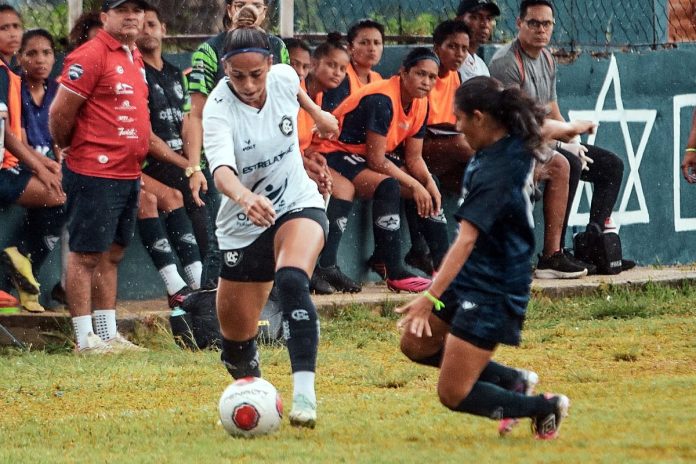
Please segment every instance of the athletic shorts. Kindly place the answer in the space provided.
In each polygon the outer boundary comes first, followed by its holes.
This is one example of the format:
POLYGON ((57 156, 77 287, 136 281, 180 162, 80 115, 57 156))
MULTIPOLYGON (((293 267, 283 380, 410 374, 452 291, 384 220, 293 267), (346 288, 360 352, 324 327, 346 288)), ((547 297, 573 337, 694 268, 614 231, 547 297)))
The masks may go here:
POLYGON ((274 280, 275 270, 275 258, 274 239, 276 232, 283 224, 292 219, 307 218, 316 222, 323 228, 325 240, 328 233, 328 220, 324 210, 319 208, 299 208, 288 212, 276 220, 275 224, 262 233, 254 242, 244 248, 228 250, 221 250, 222 261, 220 277, 230 281, 243 282, 268 282, 274 280))
POLYGON ((113 243, 126 247, 132 239, 134 234, 138 209, 140 186, 140 179, 130 180, 102 178, 82 175, 72 171, 63 163, 63 188, 67 197, 65 205, 70 251, 81 253, 101 253, 107 251, 113 243))
MULTIPOLYGON (((366 159, 361 155, 343 152, 331 152, 326 155, 328 166, 333 169, 349 180, 353 181, 362 171, 369 168, 366 159)), ((387 153, 386 157, 395 164, 399 168, 403 167, 403 161, 398 155, 391 153, 387 153)))
POLYGON ((506 307, 505 302, 495 303, 476 303, 464 300, 457 296, 454 291, 447 289, 441 298, 446 307, 432 313, 449 325, 451 334, 484 350, 492 351, 499 344, 503 344, 516 346, 520 344, 521 334, 524 318, 506 307))
POLYGON ((24 192, 32 176, 32 172, 28 169, 24 168, 20 165, 13 168, 0 168, 0 205, 8 205, 15 204, 24 192))

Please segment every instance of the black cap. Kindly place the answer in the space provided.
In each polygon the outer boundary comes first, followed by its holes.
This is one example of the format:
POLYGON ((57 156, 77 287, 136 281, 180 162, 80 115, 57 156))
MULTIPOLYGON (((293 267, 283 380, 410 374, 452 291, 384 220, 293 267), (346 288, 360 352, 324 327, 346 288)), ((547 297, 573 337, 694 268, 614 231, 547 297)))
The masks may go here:
POLYGON ((105 12, 109 10, 117 7, 129 1, 135 3, 144 8, 148 7, 150 5, 144 0, 104 0, 102 6, 101 11, 105 12))
POLYGON ((499 8, 495 2, 491 0, 462 0, 457 10, 457 16, 462 16, 466 13, 476 10, 481 9, 487 9, 495 16, 499 16, 501 13, 499 8))

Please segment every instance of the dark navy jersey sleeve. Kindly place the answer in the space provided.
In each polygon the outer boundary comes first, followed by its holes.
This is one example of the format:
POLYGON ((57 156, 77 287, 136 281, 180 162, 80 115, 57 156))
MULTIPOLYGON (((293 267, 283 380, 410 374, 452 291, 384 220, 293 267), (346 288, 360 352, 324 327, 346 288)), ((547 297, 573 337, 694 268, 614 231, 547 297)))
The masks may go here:
POLYGON ((390 98, 381 94, 374 94, 363 97, 355 109, 346 115, 344 119, 340 137, 341 142, 352 144, 362 144, 366 142, 366 133, 370 131, 386 137, 393 115, 393 110, 390 98))
POLYGON ((423 124, 417 133, 412 136, 414 138, 418 139, 422 139, 425 137, 429 111, 429 107, 427 113, 426 111, 426 115, 424 119, 423 124))

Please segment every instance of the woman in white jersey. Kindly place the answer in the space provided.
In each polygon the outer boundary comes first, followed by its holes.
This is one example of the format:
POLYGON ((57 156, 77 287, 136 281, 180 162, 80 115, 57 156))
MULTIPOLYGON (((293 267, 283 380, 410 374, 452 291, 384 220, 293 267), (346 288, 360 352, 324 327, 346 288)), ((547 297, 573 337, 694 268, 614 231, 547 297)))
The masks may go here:
MULTIPOLYGON (((210 94, 203 111, 204 146, 216 184, 223 197, 217 220, 217 235, 222 255, 222 266, 217 295, 217 309, 223 338, 222 361, 234 379, 250 376, 261 377, 255 340, 259 316, 274 282, 279 294, 279 302, 283 315, 283 327, 290 357, 294 383, 293 404, 289 417, 292 425, 314 427, 316 420, 316 403, 314 379, 318 341, 318 318, 309 294, 309 279, 324 242, 328 228, 323 199, 317 187, 304 170, 298 142, 297 126, 299 79, 292 67, 282 64, 273 66, 268 36, 258 29, 244 28, 230 31, 226 37, 222 61, 226 75, 210 94)), ((314 105, 309 112, 318 114, 320 108, 314 105)))

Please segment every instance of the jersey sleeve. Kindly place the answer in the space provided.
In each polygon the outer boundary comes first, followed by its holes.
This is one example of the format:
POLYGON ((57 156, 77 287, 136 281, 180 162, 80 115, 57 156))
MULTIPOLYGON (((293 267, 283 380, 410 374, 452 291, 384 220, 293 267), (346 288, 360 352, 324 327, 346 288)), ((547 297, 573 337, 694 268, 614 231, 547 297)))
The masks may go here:
POLYGON ((511 188, 509 178, 501 175, 477 171, 464 200, 454 215, 458 221, 465 220, 475 226, 481 233, 486 234, 490 233, 493 227, 500 217, 506 210, 510 201, 510 194, 511 188))
POLYGON ((356 110, 361 110, 365 117, 365 124, 366 130, 376 133, 383 136, 387 135, 393 115, 393 110, 391 101, 387 96, 378 94, 369 95, 362 99, 356 110))
POLYGON ((218 57, 216 52, 207 41, 199 46, 192 56, 192 69, 188 77, 188 92, 196 92, 208 96, 215 86, 218 67, 218 57))
POLYGON ((521 87, 522 79, 517 62, 512 51, 510 50, 506 53, 494 57, 489 66, 490 76, 498 80, 506 87, 516 86, 517 87, 521 87))
POLYGON ((237 173, 236 159, 234 145, 233 121, 227 108, 230 102, 224 98, 209 98, 204 106, 202 123, 203 127, 203 143, 206 156, 212 174, 218 167, 227 166, 237 173))
POLYGON ((421 139, 425 137, 426 133, 427 123, 429 115, 430 109, 429 105, 423 123, 418 132, 413 135, 412 138, 421 139))
POLYGON ((9 93, 9 76, 7 71, 4 67, 0 67, 0 102, 4 104, 10 106, 8 105, 9 93))
POLYGON ((103 73, 103 53, 99 53, 94 47, 84 46, 77 49, 66 57, 60 80, 61 84, 69 90, 77 94, 86 99, 91 95, 103 73))
POLYGON ((300 82, 299 77, 291 66, 284 64, 280 64, 272 66, 272 72, 278 75, 279 80, 285 92, 292 96, 296 97, 300 90, 300 82))

